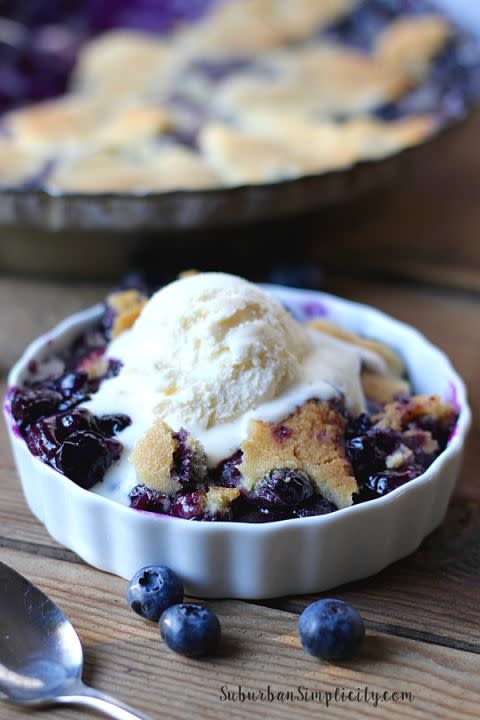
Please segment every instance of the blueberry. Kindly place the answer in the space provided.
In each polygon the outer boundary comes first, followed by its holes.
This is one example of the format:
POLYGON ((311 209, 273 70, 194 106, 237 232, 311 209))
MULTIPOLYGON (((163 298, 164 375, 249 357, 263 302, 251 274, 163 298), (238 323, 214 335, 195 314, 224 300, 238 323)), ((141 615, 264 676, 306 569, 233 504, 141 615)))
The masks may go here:
POLYGON ((286 510, 302 503, 312 496, 314 491, 308 476, 302 470, 276 469, 259 481, 256 486, 254 494, 255 500, 262 507, 268 510, 286 510))
POLYGON ((377 472, 385 468, 386 457, 392 453, 401 444, 403 439, 401 433, 391 430, 381 430, 374 428, 364 434, 354 437, 347 441, 346 448, 357 478, 361 480, 368 476, 373 472, 377 472))
POLYGON ((160 619, 160 631, 163 639, 169 648, 175 652, 188 657, 198 657, 213 654, 219 644, 221 633, 220 623, 216 615, 205 606, 191 603, 182 603, 168 608, 162 615, 160 619))
POLYGON ((65 474, 83 487, 89 487, 102 478, 104 473, 113 461, 119 457, 122 448, 120 444, 109 438, 116 427, 117 431, 125 421, 124 416, 108 416, 106 426, 101 425, 106 418, 98 419, 85 408, 77 408, 70 411, 42 418, 33 423, 26 434, 26 443, 31 453, 40 459, 65 474))
POLYGON ((226 487, 234 488, 241 485, 242 475, 239 466, 242 462, 243 452, 239 450, 220 465, 218 469, 219 480, 219 484, 226 487))
POLYGON ((298 518, 316 516, 328 514, 335 512, 338 508, 332 503, 325 499, 322 495, 318 494, 310 498, 305 502, 293 509, 292 513, 292 517, 298 518))
POLYGON ((158 622, 163 612, 168 608, 182 601, 184 594, 183 584, 178 576, 169 567, 159 566, 147 566, 138 571, 131 580, 128 586, 126 596, 127 601, 132 610, 142 617, 153 622, 158 622))
POLYGON ((121 414, 115 415, 107 415, 101 416, 98 420, 98 425, 102 433, 108 437, 112 437, 126 428, 131 425, 131 419, 128 415, 121 414))
POLYGON ((355 655, 363 641, 365 633, 364 623, 359 613, 351 606, 341 600, 331 599, 321 599, 307 606, 300 616, 299 623, 299 634, 304 649, 311 655, 328 660, 340 660, 349 658, 355 655))
POLYGON ((205 491, 203 490, 196 491, 183 494, 178 494, 172 502, 170 510, 170 514, 176 517, 189 520, 201 520, 205 519, 205 514, 204 510, 205 506, 205 491))
POLYGON ((11 405, 11 412, 20 429, 24 432, 34 422, 42 417, 52 415, 57 409, 62 401, 62 395, 58 392, 54 390, 41 388, 35 389, 28 388, 24 389, 15 388, 9 393, 9 398, 11 405))
POLYGON ((105 439, 99 432, 78 430, 70 435, 60 447, 56 457, 57 468, 70 479, 82 488, 89 489, 102 480, 107 470, 113 462, 119 458, 122 450, 122 445, 114 440, 105 439))
POLYGON ((395 470, 385 470, 380 473, 371 476, 364 482, 364 486, 374 493, 376 497, 381 497, 404 485, 422 474, 423 470, 421 468, 412 465, 397 471, 395 470))
POLYGON ((133 509, 163 514, 170 514, 171 501, 169 497, 150 488, 143 484, 141 484, 134 487, 129 493, 130 505, 133 509))

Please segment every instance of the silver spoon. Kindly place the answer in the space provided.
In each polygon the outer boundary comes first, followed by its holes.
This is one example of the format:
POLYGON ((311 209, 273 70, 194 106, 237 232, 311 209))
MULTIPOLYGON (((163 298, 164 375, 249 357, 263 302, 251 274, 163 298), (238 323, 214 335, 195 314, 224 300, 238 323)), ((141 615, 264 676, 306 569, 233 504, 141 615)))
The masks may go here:
POLYGON ((83 667, 83 652, 79 638, 71 623, 56 605, 32 583, 0 561, 0 692, 15 704, 39 708, 51 705, 73 705, 91 708, 116 720, 148 720, 147 716, 138 714, 123 704, 85 685, 81 679, 83 667))

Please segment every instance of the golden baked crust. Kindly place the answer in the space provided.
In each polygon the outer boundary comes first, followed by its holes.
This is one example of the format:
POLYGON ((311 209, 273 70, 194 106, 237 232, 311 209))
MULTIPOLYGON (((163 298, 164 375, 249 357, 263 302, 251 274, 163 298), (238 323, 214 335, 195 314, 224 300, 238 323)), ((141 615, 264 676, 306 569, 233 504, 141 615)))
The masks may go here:
POLYGON ((136 102, 120 106, 112 105, 106 107, 103 101, 79 96, 67 95, 63 98, 26 107, 8 114, 6 118, 6 125, 14 143, 23 148, 44 148, 77 150, 81 147, 84 152, 90 148, 136 145, 160 135, 171 127, 172 121, 170 114, 164 109, 136 102))
POLYGON ((98 104, 73 95, 54 100, 46 101, 11 112, 5 117, 5 124, 14 142, 25 148, 47 148, 80 143, 93 132, 97 129, 99 121, 104 113, 98 104))
POLYGON ((257 134, 217 123, 206 126, 200 137, 200 146, 207 162, 216 173, 227 184, 261 183, 280 180, 311 172, 344 167, 352 164, 354 158, 347 144, 342 144, 339 131, 332 126, 315 128, 311 124, 307 129, 299 122, 297 129, 310 130, 310 137, 305 133, 296 135, 292 132, 283 134, 279 128, 271 133, 257 134), (316 144, 308 146, 308 139, 314 140, 316 144))
POLYGON ((159 88, 169 75, 172 54, 170 45, 149 34, 127 30, 112 30, 93 39, 83 48, 76 65, 73 83, 74 89, 84 94, 103 98, 109 102, 131 97, 146 99, 158 96, 159 88))
POLYGON ((253 113, 240 115, 241 129, 228 128, 223 133, 209 139, 210 145, 205 148, 207 160, 211 156, 209 152, 223 157, 223 163, 235 162, 235 155, 239 154, 244 166, 248 167, 250 156, 241 152, 248 142, 258 147, 263 138, 263 148, 277 146, 275 152, 288 151, 297 158, 304 172, 319 172, 346 167, 361 159, 371 159, 386 156, 417 143, 431 135, 435 128, 435 123, 430 116, 417 116, 388 123, 366 118, 357 119, 340 124, 329 121, 313 121, 297 111, 279 113, 266 109, 253 113))
POLYGON ((326 334, 331 335, 345 341, 359 346, 376 353, 383 358, 391 373, 398 377, 402 377, 405 373, 406 369, 402 358, 387 345, 381 342, 364 338, 341 327, 329 321, 322 319, 316 319, 306 323, 307 326, 326 334))
POLYGON ((217 514, 223 515, 227 513, 233 501, 237 499, 240 495, 240 490, 236 488, 231 488, 216 486, 210 486, 207 491, 206 496, 205 509, 208 514, 214 516, 217 514))
POLYGON ((132 104, 121 108, 103 124, 99 124, 97 131, 93 134, 91 140, 92 144, 100 146, 115 147, 124 145, 137 144, 158 137, 173 127, 172 117, 166 109, 146 104, 132 104))
POLYGON ((94 351, 94 352, 81 360, 78 366, 78 370, 82 371, 87 373, 89 379, 96 379, 106 374, 108 370, 108 360, 105 355, 94 351))
POLYGON ((437 14, 430 14, 400 18, 391 23, 379 37, 375 49, 375 55, 382 65, 393 70, 405 70, 414 82, 418 82, 424 79, 430 67, 432 59, 442 50, 452 33, 452 27, 445 18, 437 14))
POLYGON ((136 290, 133 289, 110 294, 107 298, 107 304, 115 313, 111 333, 113 339, 126 330, 132 327, 147 302, 147 298, 136 290))
POLYGON ((179 146, 168 146, 160 147, 153 144, 146 143, 140 146, 120 149, 108 148, 78 157, 68 157, 59 162, 46 184, 49 189, 85 193, 132 191, 137 192, 208 188, 218 186, 219 180, 206 165, 199 155, 179 146))
POLYGON ((349 167, 359 160, 382 158, 419 143, 433 134, 438 124, 433 114, 384 122, 373 117, 378 108, 396 101, 425 78, 432 61, 454 32, 452 27, 440 14, 414 15, 395 20, 380 34, 372 53, 363 52, 319 38, 314 34, 354 10, 359 0, 231 0, 217 4, 202 20, 173 32, 167 40, 146 33, 116 29, 92 39, 80 53, 70 94, 62 98, 35 104, 9 113, 4 122, 13 150, 0 149, 0 184, 21 184, 43 166, 39 151, 55 161, 41 185, 54 192, 161 192, 269 182, 349 167), (254 61, 216 82, 204 68, 210 61, 246 60, 254 61), (172 137, 195 136, 200 126, 200 154, 172 137), (157 145, 156 139, 172 130, 169 147, 157 145))
POLYGON ((237 2, 220 3, 201 21, 177 35, 177 41, 183 55, 190 56, 241 55, 255 54, 286 43, 300 40, 309 36, 315 29, 319 30, 351 11, 360 0, 294 0, 237 0, 237 2))
POLYGON ((152 489, 167 495, 173 495, 182 488, 177 478, 172 478, 171 473, 174 462, 173 458, 177 445, 170 427, 161 420, 157 420, 137 442, 129 458, 135 469, 137 479, 152 489))
POLYGON ((366 398, 371 401, 378 403, 385 404, 393 401, 399 395, 411 394, 411 387, 408 381, 393 375, 383 375, 376 373, 367 371, 363 371, 361 377, 363 390, 366 398))
POLYGON ((18 185, 28 181, 36 174, 40 172, 45 165, 47 158, 41 151, 33 152, 27 149, 15 146, 7 140, 0 140, 0 186, 6 187, 7 186, 18 185))
POLYGON ((385 461, 386 467, 390 470, 394 470, 398 469, 414 460, 414 454, 412 450, 404 444, 400 444, 391 454, 386 457, 385 461))
POLYGON ((242 444, 243 458, 239 468, 243 476, 243 483, 247 490, 252 490, 256 483, 276 468, 300 469, 306 472, 316 489, 328 500, 341 508, 351 506, 353 494, 358 491, 357 483, 345 451, 344 436, 346 422, 342 414, 329 403, 312 400, 300 407, 288 418, 280 424, 276 425, 253 419, 249 425, 248 437, 242 444))
POLYGON ((252 114, 266 110, 283 113, 297 112, 318 117, 360 114, 399 98, 408 89, 409 79, 403 70, 390 70, 367 54, 327 44, 319 44, 301 49, 279 51, 264 59, 266 66, 274 71, 275 77, 265 77, 247 73, 233 78, 218 90, 213 99, 214 106, 224 113, 237 116, 252 114))
POLYGON ((401 150, 418 144, 430 137, 436 130, 438 123, 431 115, 418 115, 391 122, 384 122, 370 118, 359 118, 342 125, 344 143, 351 146, 356 159, 377 159, 391 155, 401 150))
POLYGON ((201 150, 208 164, 219 177, 227 184, 235 185, 253 183, 261 183, 293 177, 303 173, 305 165, 305 160, 277 142, 273 142, 261 137, 256 137, 226 125, 216 124, 209 124, 202 131, 199 142, 201 150))

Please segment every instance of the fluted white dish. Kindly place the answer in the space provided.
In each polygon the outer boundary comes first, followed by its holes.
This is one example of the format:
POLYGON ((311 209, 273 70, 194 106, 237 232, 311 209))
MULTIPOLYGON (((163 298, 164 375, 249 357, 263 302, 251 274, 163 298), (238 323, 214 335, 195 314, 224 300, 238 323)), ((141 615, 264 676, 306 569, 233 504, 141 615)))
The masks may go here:
MULTIPOLYGON (((26 500, 32 512, 44 525, 55 540, 74 551, 90 565, 129 579, 139 568, 148 564, 165 564, 178 572, 185 582, 187 592, 195 596, 264 599, 283 595, 318 592, 371 575, 414 551, 426 536, 442 522, 458 475, 464 445, 471 421, 465 386, 446 356, 415 329, 375 309, 322 293, 271 286, 265 286, 301 320, 321 315, 353 331, 385 342, 400 352, 406 362, 415 393, 440 394, 444 399, 455 403, 459 411, 458 425, 446 449, 423 475, 384 497, 326 515, 261 524, 222 522, 195 522, 133 510, 78 486, 31 454, 15 427, 6 404, 5 415, 14 456, 26 500)), ((30 345, 8 375, 9 386, 19 386, 28 375, 28 364, 66 346, 74 337, 100 317, 102 309, 98 306, 72 316, 30 345)))

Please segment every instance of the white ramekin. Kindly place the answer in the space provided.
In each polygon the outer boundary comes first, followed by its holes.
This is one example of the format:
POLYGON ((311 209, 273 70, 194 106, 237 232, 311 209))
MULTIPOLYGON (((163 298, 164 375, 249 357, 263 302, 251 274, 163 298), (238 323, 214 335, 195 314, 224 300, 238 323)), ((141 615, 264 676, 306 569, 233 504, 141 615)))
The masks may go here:
MULTIPOLYGON (((289 520, 260 525, 222 522, 195 522, 136 511, 81 488, 31 455, 16 431, 6 406, 5 415, 14 456, 27 502, 32 512, 45 526, 54 539, 77 553, 90 565, 129 579, 139 568, 148 564, 164 564, 176 570, 184 580, 188 593, 196 596, 256 599, 323 591, 373 574, 414 551, 428 534, 441 523, 457 478, 464 444, 471 420, 464 384, 445 355, 416 330, 372 308, 321 293, 265 286, 301 320, 322 315, 354 331, 387 343, 403 354, 415 391, 422 393, 439 393, 443 398, 456 403, 460 413, 457 429, 447 448, 423 475, 384 497, 324 516, 289 520)), ((31 344, 9 374, 9 386, 20 385, 28 373, 29 360, 46 356, 57 348, 63 348, 80 331, 99 317, 102 308, 96 307, 68 318, 47 335, 39 338, 31 344)))

